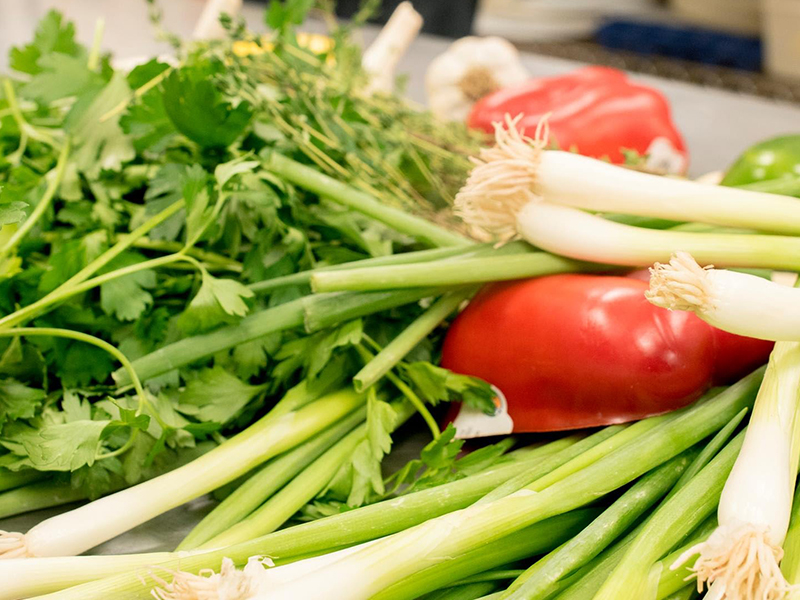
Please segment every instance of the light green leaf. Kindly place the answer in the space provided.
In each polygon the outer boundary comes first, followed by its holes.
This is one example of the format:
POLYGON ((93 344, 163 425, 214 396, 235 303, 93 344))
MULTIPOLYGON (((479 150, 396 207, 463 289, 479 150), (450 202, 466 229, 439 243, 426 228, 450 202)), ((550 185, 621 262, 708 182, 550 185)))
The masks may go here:
MULTIPOLYGON (((101 307, 106 314, 115 316, 122 321, 132 321, 138 319, 142 314, 153 302, 152 296, 146 289, 156 286, 156 273, 151 270, 143 270, 100 284, 100 295, 101 307)), ((110 264, 106 271, 111 271, 143 262, 145 258, 135 253, 125 253, 110 264)))
POLYGON ((50 471, 74 471, 84 466, 94 464, 100 445, 101 437, 109 421, 80 420, 62 424, 48 425, 37 430, 27 430, 12 437, 12 441, 23 448, 30 466, 39 470, 50 471))
POLYGON ((217 279, 203 269, 201 287, 189 306, 179 319, 179 326, 187 332, 203 331, 228 322, 234 321, 248 312, 248 307, 244 299, 253 297, 254 293, 250 289, 238 282, 228 279, 217 279))
POLYGON ((179 410, 185 414, 192 416, 202 422, 207 422, 224 425, 232 420, 258 395, 264 390, 264 386, 255 386, 247 384, 220 367, 215 367, 201 371, 196 379, 190 380, 181 394, 179 410))
POLYGON ((31 419, 36 413, 46 396, 45 391, 29 387, 14 379, 0 379, 0 426, 6 421, 11 421, 19 419, 31 419))
POLYGON ((234 177, 240 174, 253 171, 261 164, 257 161, 248 161, 244 159, 247 157, 241 157, 219 165, 215 168, 215 177, 220 190, 234 177))

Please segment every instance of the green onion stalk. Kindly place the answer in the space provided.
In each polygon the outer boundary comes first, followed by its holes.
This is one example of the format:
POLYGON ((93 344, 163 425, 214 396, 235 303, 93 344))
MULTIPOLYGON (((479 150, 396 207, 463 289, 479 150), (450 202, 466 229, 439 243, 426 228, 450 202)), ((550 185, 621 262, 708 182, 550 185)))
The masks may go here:
POLYGON ((242 476, 269 459, 291 449, 323 431, 363 404, 363 396, 350 389, 342 389, 296 409, 294 403, 300 401, 293 396, 290 401, 285 398, 275 406, 271 412, 247 429, 201 457, 173 471, 42 522, 25 534, 0 533, 0 558, 76 556, 169 510, 214 490, 242 476))
POLYGON ((695 453, 689 450, 644 476, 638 481, 586 528, 556 551, 536 563, 510 586, 504 597, 510 600, 528 600, 545 598, 556 583, 596 557, 600 552, 622 534, 673 487, 692 461, 695 453))
POLYGON ((224 549, 191 555, 184 552, 126 557, 99 557, 91 556, 0 561, 0 578, 14 583, 0 588, 0 600, 5 600, 51 593, 51 598, 73 598, 105 600, 116 592, 130 599, 151 597, 146 582, 153 586, 170 579, 179 570, 194 574, 210 568, 218 568, 223 558, 231 558, 237 565, 244 565, 252 555, 268 555, 280 564, 302 556, 312 555, 354 545, 398 532, 430 519, 468 506, 505 481, 524 472, 534 471, 543 474, 574 458, 575 438, 551 442, 527 453, 522 460, 515 460, 447 484, 423 490, 289 528, 224 549))
POLYGON ((41 472, 30 469, 26 469, 18 471, 13 471, 6 469, 0 468, 0 492, 2 492, 24 486, 42 479, 46 476, 41 472))
MULTIPOLYGON (((566 573, 560 578, 552 578, 550 587, 543 586, 540 593, 530 596, 531 599, 543 600, 561 592, 558 600, 577 600, 587 597, 593 597, 622 559, 627 550, 646 525, 648 518, 612 546, 603 550, 601 554, 585 564, 581 565, 579 560, 574 563, 581 568, 571 574, 566 573)), ((714 457, 728 441, 742 420, 747 411, 743 409, 707 443, 703 443, 702 449, 694 460, 684 472, 666 498, 671 498, 690 482, 714 457)), ((676 570, 662 569, 662 579, 666 592, 660 598, 680 589, 685 579, 691 574, 687 568, 690 562, 676 570), (675 576, 679 576, 679 585, 670 585, 675 583, 675 576)), ((716 526, 716 518, 709 518, 692 533, 692 541, 689 547, 706 539, 716 526)), ((537 576, 538 566, 534 564, 531 568, 533 578, 537 576)), ((671 561, 664 559, 665 564, 671 565, 679 557, 675 555, 671 561)), ((512 588, 520 587, 512 583, 512 588)), ((543 569, 544 574, 550 569, 543 569)))
POLYGON ((595 600, 631 600, 652 597, 656 592, 660 579, 662 566, 658 561, 714 512, 718 505, 723 488, 744 442, 744 433, 740 433, 699 473, 683 488, 657 509, 654 515, 641 530, 626 551, 625 555, 595 596, 595 600))
POLYGON ((576 473, 567 477, 539 492, 525 489, 495 501, 483 503, 430 520, 419 526, 359 548, 316 568, 313 575, 303 576, 270 589, 269 600, 309 597, 323 585, 328 588, 330 600, 365 600, 402 580, 455 556, 466 553, 548 518, 582 507, 634 480, 689 448, 704 438, 722 428, 744 408, 750 406, 764 371, 760 370, 711 399, 699 403, 576 473), (365 572, 371 573, 369 578, 362 577, 365 572))
POLYGON ((457 582, 471 575, 501 566, 508 563, 544 553, 578 533, 597 515, 598 509, 589 508, 573 511, 541 522, 475 550, 458 556, 447 562, 423 570, 416 574, 393 585, 373 596, 371 600, 413 600, 427 593, 457 582))
POLYGON ((488 581, 483 582, 469 583, 462 585, 441 589, 421 597, 420 600, 478 600, 484 598, 498 588, 496 583, 488 581))
POLYGON ((797 418, 800 392, 800 342, 778 342, 773 349, 745 436, 744 445, 721 495, 718 513, 719 527, 709 540, 686 552, 685 557, 700 554, 694 566, 699 582, 710 586, 709 598, 735 597, 744 600, 779 600, 792 589, 780 570, 780 563, 784 555, 783 544, 789 528, 800 454, 800 423, 797 418))
POLYGON ((407 252, 371 258, 332 265, 328 265, 254 283, 248 286, 255 294, 265 294, 284 287, 296 285, 310 285, 312 277, 316 274, 357 269, 381 267, 387 268, 401 265, 420 264, 442 261, 454 262, 467 259, 529 253, 534 252, 528 243, 517 241, 505 245, 497 249, 491 244, 479 244, 467 246, 457 246, 407 252))
POLYGON ((671 230, 653 230, 616 223, 571 207, 541 202, 526 206, 524 222, 520 222, 519 233, 523 239, 544 250, 572 259, 613 265, 648 266, 657 262, 668 262, 673 254, 680 251, 691 254, 698 263, 727 267, 762 268, 780 270, 800 270, 800 238, 774 235, 760 235, 729 233, 701 233, 671 230))
POLYGON ((177 551, 194 550, 245 519, 326 451, 366 419, 366 408, 362 408, 349 415, 320 435, 269 462, 234 491, 203 519, 189 534, 178 547, 177 551))
MULTIPOLYGON (((203 544, 203 548, 212 549, 226 547, 251 540, 275 531, 304 506, 311 501, 328 485, 339 469, 349 461, 357 447, 367 439, 368 424, 363 422, 337 442, 309 465, 276 494, 241 521, 227 528, 203 544)), ((395 414, 392 426, 393 430, 405 423, 416 411, 415 407, 407 401, 393 403, 395 414)))

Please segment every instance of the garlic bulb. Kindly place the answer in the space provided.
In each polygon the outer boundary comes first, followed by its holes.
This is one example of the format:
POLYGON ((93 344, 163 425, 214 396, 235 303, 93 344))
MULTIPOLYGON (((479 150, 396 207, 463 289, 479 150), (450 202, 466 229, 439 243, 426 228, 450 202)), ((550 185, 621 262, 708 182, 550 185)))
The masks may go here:
POLYGON ((528 79, 529 75, 521 62, 519 53, 511 43, 501 38, 495 37, 482 38, 470 36, 456 41, 447 50, 432 61, 426 73, 426 85, 429 107, 437 117, 449 120, 466 120, 473 106, 479 99, 497 90, 518 84, 528 79))

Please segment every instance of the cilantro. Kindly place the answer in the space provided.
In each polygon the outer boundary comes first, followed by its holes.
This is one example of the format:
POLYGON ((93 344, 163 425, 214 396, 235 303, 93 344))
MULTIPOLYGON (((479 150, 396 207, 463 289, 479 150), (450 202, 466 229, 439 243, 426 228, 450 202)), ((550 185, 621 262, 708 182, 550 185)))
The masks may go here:
POLYGON ((202 282, 200 289, 179 319, 179 325, 183 330, 191 333, 206 330, 225 323, 234 321, 248 312, 248 307, 244 299, 253 298, 254 294, 250 289, 238 282, 230 279, 219 279, 213 276, 204 269, 201 274, 202 282))
POLYGON ((201 371, 196 378, 189 381, 180 396, 180 411, 185 414, 197 418, 200 422, 222 425, 227 424, 237 417, 252 400, 264 391, 264 386, 254 386, 245 383, 222 368, 215 367, 201 371))

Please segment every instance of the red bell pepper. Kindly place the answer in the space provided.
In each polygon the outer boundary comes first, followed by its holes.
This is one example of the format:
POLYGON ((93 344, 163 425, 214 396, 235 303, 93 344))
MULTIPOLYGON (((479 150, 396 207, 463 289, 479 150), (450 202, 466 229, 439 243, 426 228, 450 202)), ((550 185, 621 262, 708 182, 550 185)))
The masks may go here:
POLYGON ((678 409, 693 401, 713 385, 731 382, 767 361, 772 343, 734 336, 715 329, 691 313, 665 310, 649 303, 643 296, 649 284, 634 278, 596 275, 570 274, 488 285, 455 320, 446 335, 441 365, 457 372, 480 377, 497 387, 506 413, 488 420, 463 409, 455 424, 463 437, 515 432, 567 430, 625 422, 678 409))
POLYGON ((688 164, 688 154, 683 140, 672 120, 668 101, 658 90, 629 81, 624 72, 607 67, 591 66, 561 76, 533 79, 518 86, 500 90, 483 98, 473 108, 468 120, 469 127, 493 133, 493 124, 504 120, 506 115, 513 117, 523 114, 518 126, 532 133, 543 116, 549 114, 550 140, 563 149, 598 158, 605 158, 618 165, 626 161, 621 149, 629 149, 648 156, 647 165, 655 169, 672 173, 684 173, 688 164))

